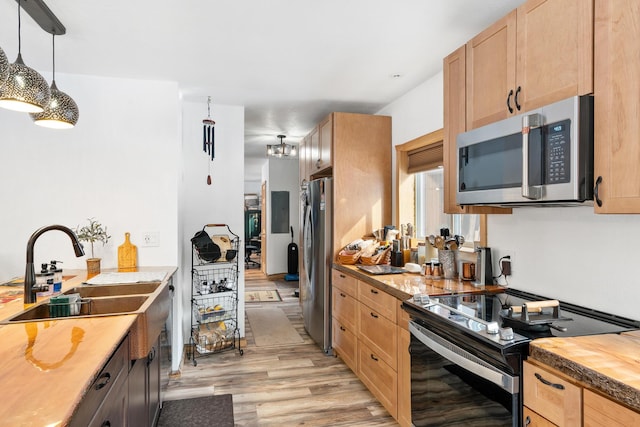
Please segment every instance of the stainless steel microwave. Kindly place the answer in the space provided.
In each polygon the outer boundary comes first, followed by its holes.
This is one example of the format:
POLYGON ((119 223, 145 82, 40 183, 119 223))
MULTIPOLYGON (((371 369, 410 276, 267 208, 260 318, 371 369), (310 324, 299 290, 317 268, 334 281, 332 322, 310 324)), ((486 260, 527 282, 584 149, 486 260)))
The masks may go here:
POLYGON ((531 205, 568 206, 570 205, 593 204, 593 96, 576 96, 515 116, 458 135, 456 144, 457 152, 457 204, 464 205, 512 206, 531 205))

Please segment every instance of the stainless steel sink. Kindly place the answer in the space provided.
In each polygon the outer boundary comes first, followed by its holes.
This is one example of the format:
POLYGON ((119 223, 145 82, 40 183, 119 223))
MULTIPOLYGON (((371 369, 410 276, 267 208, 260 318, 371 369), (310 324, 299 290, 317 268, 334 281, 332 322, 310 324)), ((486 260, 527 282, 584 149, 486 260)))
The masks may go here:
POLYGON ((148 294, 152 293, 157 289, 161 282, 147 282, 143 283, 121 284, 99 285, 87 285, 74 287, 64 292, 64 294, 68 294, 79 293, 81 298, 103 297, 107 297, 123 295, 131 295, 148 294))
MULTIPOLYGON (((122 296, 110 298, 100 298, 88 299, 80 303, 80 308, 79 315, 55 317, 55 319, 93 317, 101 316, 118 315, 137 312, 147 300, 149 296, 137 295, 132 296, 122 296)), ((50 307, 48 303, 44 303, 32 307, 2 322, 3 323, 30 322, 54 319, 50 315, 50 307)))

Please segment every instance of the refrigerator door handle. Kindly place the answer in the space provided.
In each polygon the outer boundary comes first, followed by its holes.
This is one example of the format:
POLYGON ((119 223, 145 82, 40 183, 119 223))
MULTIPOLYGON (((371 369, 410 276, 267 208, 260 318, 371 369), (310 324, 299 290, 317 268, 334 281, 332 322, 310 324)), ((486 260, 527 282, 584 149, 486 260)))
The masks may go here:
POLYGON ((312 282, 311 281, 312 275, 312 264, 311 260, 312 256, 312 243, 313 227, 312 223, 311 206, 306 204, 305 208, 304 225, 303 238, 304 250, 304 254, 303 261, 308 283, 312 282))

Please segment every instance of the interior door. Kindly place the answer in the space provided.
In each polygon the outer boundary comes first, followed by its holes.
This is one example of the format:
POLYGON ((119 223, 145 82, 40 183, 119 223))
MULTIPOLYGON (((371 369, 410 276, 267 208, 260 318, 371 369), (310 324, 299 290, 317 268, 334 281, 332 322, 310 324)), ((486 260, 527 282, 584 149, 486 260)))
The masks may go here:
POLYGON ((267 274, 267 269, 266 265, 267 257, 267 243, 266 222, 267 224, 266 215, 267 209, 266 186, 266 181, 264 181, 261 186, 261 230, 260 234, 261 246, 260 252, 261 254, 261 269, 262 273, 267 274))

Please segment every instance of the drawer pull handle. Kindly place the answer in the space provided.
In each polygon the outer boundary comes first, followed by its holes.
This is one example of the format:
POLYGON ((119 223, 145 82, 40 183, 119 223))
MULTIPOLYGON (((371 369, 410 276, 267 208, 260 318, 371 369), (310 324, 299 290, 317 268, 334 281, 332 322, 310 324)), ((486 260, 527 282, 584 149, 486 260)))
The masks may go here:
POLYGON ((346 298, 346 295, 344 293, 340 292, 340 296, 344 298, 346 298))
POLYGON ((377 362, 379 360, 378 358, 373 355, 375 354, 370 354, 371 359, 377 362))
POLYGON ((543 378, 539 373, 535 373, 535 376, 539 381, 548 386, 550 386, 559 390, 564 390, 565 387, 561 384, 553 383, 543 378))
POLYGON ((528 426, 532 423, 531 422, 530 416, 526 416, 524 425, 527 426, 528 426))
POLYGON ((370 314, 373 318, 377 318, 380 317, 372 312, 370 312, 370 314))
POLYGON ((102 427, 111 427, 111 425, 110 421, 106 420, 108 421, 104 421, 101 426, 102 427))
POLYGON ((369 291, 373 294, 378 294, 378 291, 374 289, 372 289, 369 291))
POLYGON ((108 384, 109 384, 111 376, 109 372, 102 374, 98 379, 98 380, 102 380, 95 385, 95 390, 99 390, 103 388, 108 384))
POLYGON ((346 332, 346 329, 342 326, 340 326, 340 330, 344 332, 346 332))
POLYGON ((339 274, 339 277, 343 278, 343 279, 347 277, 343 274, 339 274))

